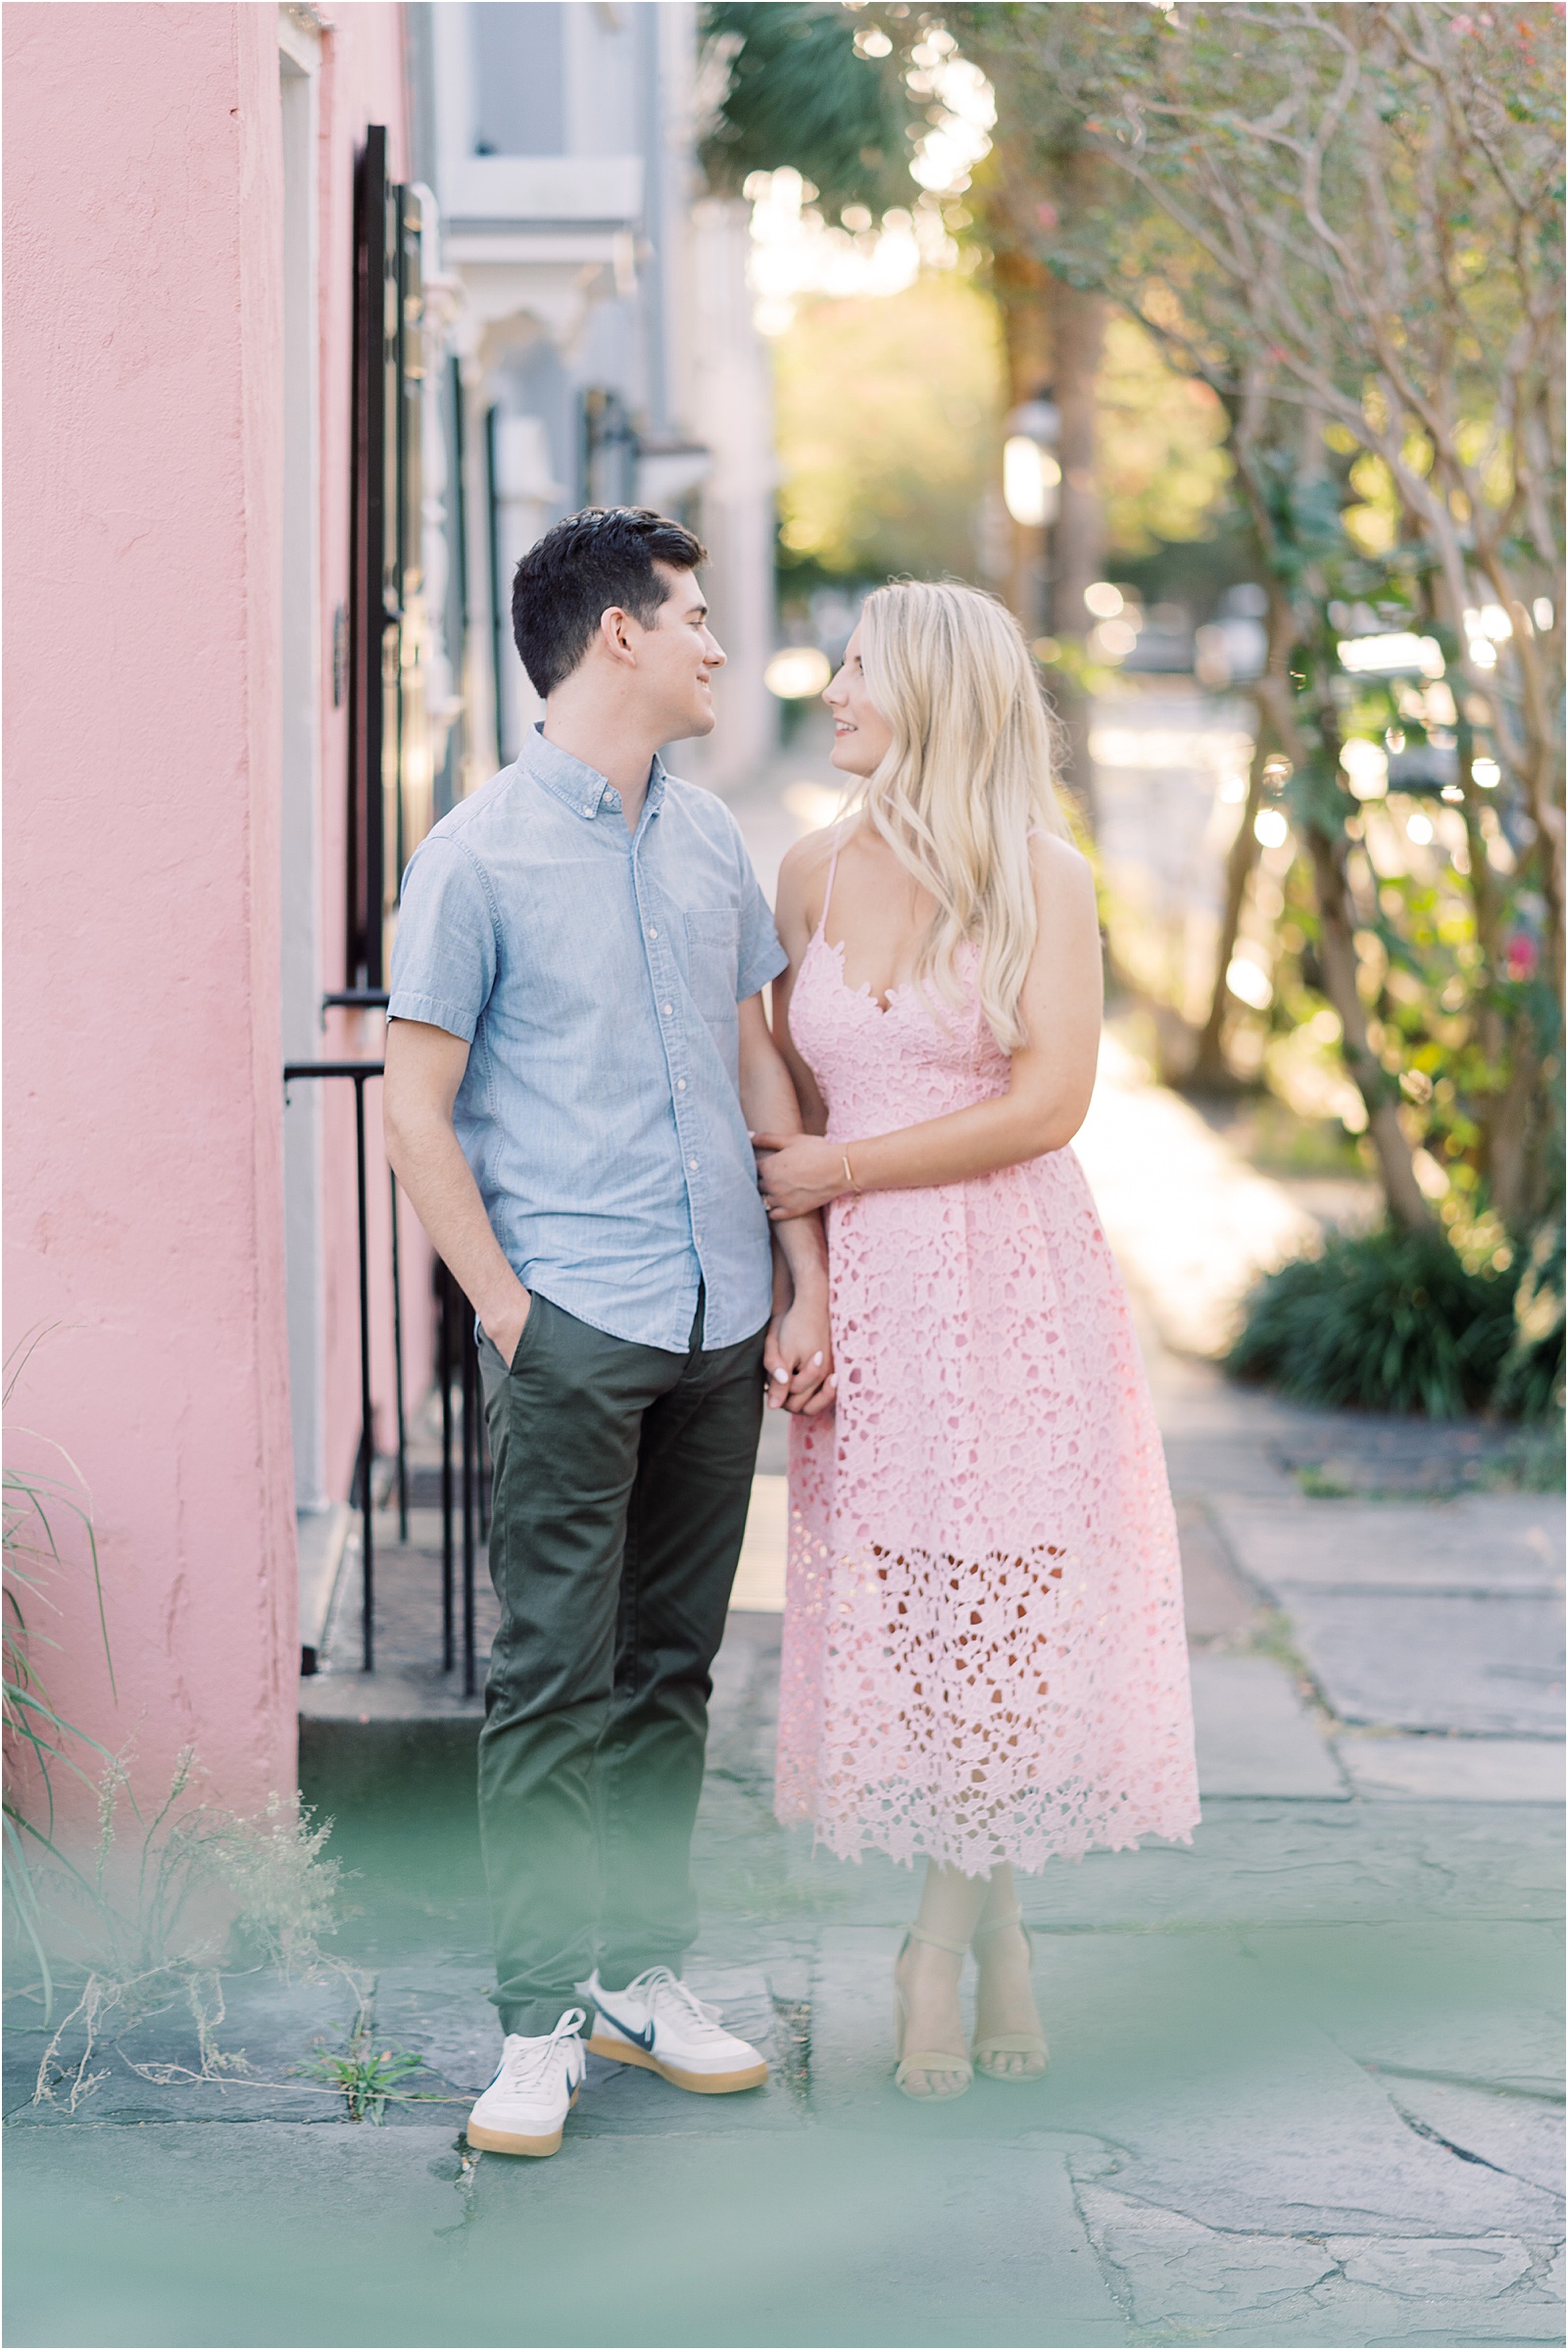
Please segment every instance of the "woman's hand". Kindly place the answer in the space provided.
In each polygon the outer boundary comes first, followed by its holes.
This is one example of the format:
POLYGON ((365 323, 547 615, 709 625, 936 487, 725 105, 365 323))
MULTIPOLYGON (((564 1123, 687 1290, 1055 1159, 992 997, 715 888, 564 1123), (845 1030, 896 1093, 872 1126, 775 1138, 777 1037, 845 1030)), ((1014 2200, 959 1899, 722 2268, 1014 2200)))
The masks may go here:
POLYGON ((843 1147, 817 1137, 757 1134, 751 1137, 758 1158, 760 1184, 769 1216, 776 1221, 808 1215, 851 1189, 845 1174, 843 1147))
POLYGON ((773 1316, 764 1346, 768 1407, 812 1417, 833 1407, 836 1389, 828 1309, 825 1297, 815 1302, 799 1298, 773 1316))

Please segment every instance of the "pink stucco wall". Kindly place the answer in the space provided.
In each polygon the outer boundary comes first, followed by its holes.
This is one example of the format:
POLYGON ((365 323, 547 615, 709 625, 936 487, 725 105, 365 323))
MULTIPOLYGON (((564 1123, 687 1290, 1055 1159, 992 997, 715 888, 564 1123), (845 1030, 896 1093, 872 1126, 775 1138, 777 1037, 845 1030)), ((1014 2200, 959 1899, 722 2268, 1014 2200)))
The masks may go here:
MULTIPOLYGON (((28 3, 5 9, 6 376, 6 1346, 44 1329, 9 1416, 69 1450, 92 1493, 120 1701, 111 1702, 84 1573, 57 1577, 48 1678, 61 1708, 111 1746, 134 1748, 136 1786, 156 1793, 182 1744, 194 1743, 216 1798, 245 1808, 293 1782, 298 1637, 281 1204, 278 872, 281 159, 276 11, 270 6, 28 3)), ((321 540, 324 612, 345 595, 352 149, 370 119, 403 135, 401 10, 368 4, 337 10, 321 76, 321 540)), ((352 1097, 330 1110, 327 1196, 338 1491, 354 1444, 352 1097)), ((323 789, 326 985, 341 964, 341 794, 323 789)), ((342 773, 341 715, 323 704, 322 778, 342 773)), ((322 1039, 322 1052, 376 1050, 345 1024, 322 1039)))
MULTIPOLYGON (((328 624, 335 606, 348 603, 353 168, 369 122, 386 125, 393 176, 409 177, 402 8, 365 3, 335 10, 321 55, 318 211, 321 331, 319 348, 321 612, 328 624)), ((347 1085, 327 1087, 322 1102, 325 1436, 330 1490, 337 1498, 349 1493, 359 1438, 359 1326, 353 1092, 347 1085)), ((329 664, 323 662, 321 715, 321 940, 323 986, 329 992, 345 986, 347 708, 331 706, 329 664)), ((395 1444, 388 1192, 380 1131, 379 1086, 367 1090, 373 1384, 378 1450, 395 1444)), ((406 1201, 400 1214, 406 1387, 410 1408, 427 1389, 432 1346, 429 1248, 406 1201)), ((385 1028, 379 1015, 333 1010, 318 1041, 321 1057, 380 1058, 385 1028)))

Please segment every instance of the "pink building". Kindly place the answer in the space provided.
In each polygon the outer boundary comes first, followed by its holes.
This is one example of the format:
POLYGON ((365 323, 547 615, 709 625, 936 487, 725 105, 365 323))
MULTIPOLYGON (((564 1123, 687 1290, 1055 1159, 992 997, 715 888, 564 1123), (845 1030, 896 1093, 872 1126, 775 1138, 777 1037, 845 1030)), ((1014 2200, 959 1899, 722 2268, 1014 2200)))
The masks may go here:
MULTIPOLYGON (((372 0, 333 11, 242 4, 83 6, 24 1, 5 11, 7 679, 5 954, 8 1083, 6 1346, 44 1332, 11 1406, 11 1420, 67 1448, 92 1493, 119 1698, 110 1699, 86 1574, 61 1575, 46 1678, 61 1709, 111 1745, 134 1748, 136 1786, 156 1792, 183 1743, 194 1743, 216 1797, 245 1809, 294 1782, 300 1640, 295 1499, 326 1508, 349 1494, 360 1440, 353 1087, 297 1087, 284 1129, 283 1059, 379 1057, 380 1017, 319 1005, 355 978, 348 925, 377 921, 382 883, 346 785, 356 675, 381 657, 380 583, 354 579, 351 541, 356 170, 371 124, 384 126, 389 178, 408 180, 404 9, 372 0)), ((385 1449, 392 1403, 386 1185, 374 1084, 369 1085, 373 1382, 385 1449)), ((410 1390, 428 1380, 428 1260, 409 1217, 404 1264, 410 1390)), ((376 816, 420 825, 418 759, 372 782, 376 816)), ((417 627, 407 627, 403 664, 417 668, 417 627)))
MULTIPOLYGON (((699 33, 693 0, 632 10, 444 0, 437 5, 17 0, 5 12, 7 694, 7 1349, 42 1335, 10 1408, 18 1460, 63 1445, 91 1492, 119 1697, 111 1698, 87 1573, 60 1574, 45 1680, 65 1715, 136 1759, 136 1787, 156 1796, 181 1747, 195 1746, 215 1799, 245 1809, 294 1783, 299 1670, 351 1529, 363 1431, 354 1085, 282 1079, 285 1065, 380 1058, 379 990, 400 867, 436 812, 513 755, 535 707, 508 642, 510 565, 557 515, 595 497, 677 508, 712 544, 711 595, 728 647, 722 742, 691 770, 721 789, 765 749, 772 713, 760 677, 771 643, 771 498, 765 366, 750 318, 745 207, 701 201, 693 148, 699 33)), ((375 1081, 366 1085, 372 1440, 383 1456, 396 1441, 388 1185, 375 1081)), ((401 1227, 405 1404, 416 1407, 432 1372, 430 1254, 409 1214, 401 1227)))

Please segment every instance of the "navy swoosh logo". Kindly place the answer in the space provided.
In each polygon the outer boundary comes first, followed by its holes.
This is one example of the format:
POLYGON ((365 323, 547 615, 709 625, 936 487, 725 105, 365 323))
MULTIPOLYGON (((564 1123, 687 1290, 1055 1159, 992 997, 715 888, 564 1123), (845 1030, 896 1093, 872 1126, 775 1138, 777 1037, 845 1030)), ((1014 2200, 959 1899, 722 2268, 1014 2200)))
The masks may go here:
POLYGON ((639 2046, 646 2052, 652 2053, 655 2044, 656 2027, 652 2022, 640 2030, 634 2030, 626 2026, 606 2007, 601 1999, 596 2003, 599 2012, 631 2043, 639 2046))

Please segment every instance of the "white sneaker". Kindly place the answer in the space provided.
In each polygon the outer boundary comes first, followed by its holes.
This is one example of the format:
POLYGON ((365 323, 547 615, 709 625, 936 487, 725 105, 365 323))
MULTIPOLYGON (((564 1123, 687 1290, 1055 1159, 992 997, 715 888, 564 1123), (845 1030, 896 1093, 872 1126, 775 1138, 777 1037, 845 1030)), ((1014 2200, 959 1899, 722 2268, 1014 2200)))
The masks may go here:
POLYGON ((587 2069, 580 2030, 586 2019, 581 2007, 564 2012, 551 2033, 537 2036, 508 2034, 495 2078, 472 2108, 466 2128, 467 2144, 476 2149, 519 2156, 549 2156, 561 2148, 564 2117, 575 2102, 587 2069))
POLYGON ((595 2024, 588 2045, 595 2055, 652 2070, 681 2088, 701 2093, 724 2093, 759 2086, 767 2080, 768 2064, 755 2047, 721 2028, 717 2010, 702 2002, 666 1966, 646 1969, 625 1990, 608 1993, 601 1990, 597 1970, 586 1989, 595 2009, 595 2024))

